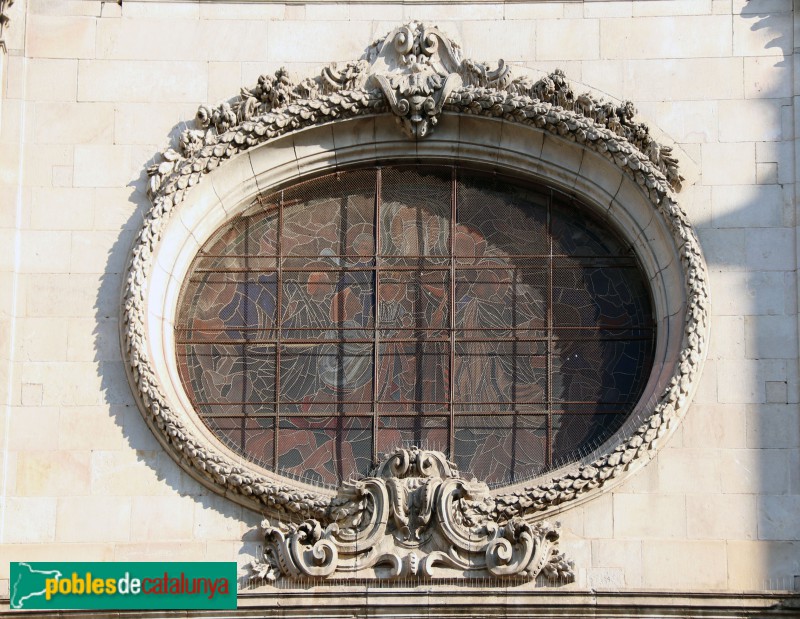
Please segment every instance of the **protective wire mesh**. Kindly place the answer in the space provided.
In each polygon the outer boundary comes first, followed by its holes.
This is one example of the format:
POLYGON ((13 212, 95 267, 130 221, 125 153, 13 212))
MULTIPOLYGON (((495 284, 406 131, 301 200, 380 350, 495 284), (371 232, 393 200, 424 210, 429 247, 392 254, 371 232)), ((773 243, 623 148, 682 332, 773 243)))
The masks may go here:
POLYGON ((399 445, 413 444, 445 451, 461 469, 496 486, 525 479, 580 457, 621 428, 640 397, 652 367, 655 336, 649 291, 632 249, 585 207, 548 188, 524 185, 504 177, 442 166, 394 167, 339 172, 256 198, 251 207, 212 236, 196 256, 181 294, 176 331, 178 365, 184 386, 201 418, 226 445, 257 464, 318 485, 335 486, 351 476, 366 474, 381 454, 399 445))

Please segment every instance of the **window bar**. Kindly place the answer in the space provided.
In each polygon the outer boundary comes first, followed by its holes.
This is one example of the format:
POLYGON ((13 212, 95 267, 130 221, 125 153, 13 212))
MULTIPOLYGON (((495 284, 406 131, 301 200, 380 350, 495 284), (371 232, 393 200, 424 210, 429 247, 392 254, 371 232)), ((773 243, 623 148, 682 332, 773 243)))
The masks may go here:
POLYGON ((455 412, 454 408, 455 394, 454 365, 456 345, 455 340, 455 322, 456 318, 455 307, 455 239, 457 208, 457 184, 456 167, 451 167, 451 216, 449 240, 450 268, 450 281, 449 292, 450 310, 449 314, 450 340, 449 368, 448 372, 449 392, 449 410, 450 414, 449 435, 449 449, 448 458, 455 459, 455 412))
MULTIPOLYGON (((335 289, 337 308, 338 336, 336 370, 336 379, 337 383, 336 402, 337 413, 336 418, 335 463, 337 476, 340 484, 343 480, 343 448, 342 444, 344 439, 344 414, 345 408, 344 404, 346 384, 344 366, 345 360, 344 356, 345 350, 345 333, 342 328, 344 320, 344 292, 341 288, 341 283, 344 278, 346 270, 340 270, 339 279, 335 289)), ((347 252, 347 236, 348 220, 347 195, 342 195, 340 203, 340 230, 339 239, 341 251, 347 252)), ((339 267, 346 268, 346 259, 339 261, 339 267)))
POLYGON ((278 471, 279 441, 280 403, 280 378, 282 335, 282 246, 284 194, 281 190, 278 206, 278 222, 276 240, 276 265, 277 269, 276 286, 276 324, 275 369, 274 397, 275 401, 275 411, 273 433, 273 471, 278 471))
POLYGON ((547 207, 547 234, 549 249, 549 254, 547 274, 548 279, 547 284, 546 367, 546 414, 547 424, 545 460, 547 469, 552 468, 553 436, 552 403, 553 396, 552 389, 553 311, 553 259, 552 212, 553 193, 551 189, 548 196, 547 207))
POLYGON ((513 482, 516 477, 516 462, 517 456, 516 452, 519 418, 517 403, 517 373, 518 369, 517 364, 518 345, 517 328, 517 269, 512 262, 511 277, 511 305, 512 318, 511 322, 512 344, 512 369, 510 403, 512 408, 511 451, 509 481, 513 482))
MULTIPOLYGON (((242 452, 247 453, 246 445, 247 407, 247 403, 248 361, 248 353, 249 331, 244 333, 244 339, 242 345, 243 356, 242 403, 241 409, 242 417, 240 425, 240 440, 242 452)), ((244 296, 243 321, 245 325, 249 325, 249 303, 250 287, 249 268, 250 264, 249 247, 250 217, 245 218, 244 261, 245 272, 244 279, 244 296)))
POLYGON ((380 275, 380 247, 381 237, 380 233, 381 225, 380 215, 381 197, 381 169, 379 166, 376 170, 375 185, 375 208, 374 231, 374 252, 375 257, 374 270, 373 332, 373 398, 372 459, 373 465, 379 464, 378 443, 379 421, 378 407, 379 393, 379 337, 380 315, 379 311, 380 303, 379 289, 380 275))

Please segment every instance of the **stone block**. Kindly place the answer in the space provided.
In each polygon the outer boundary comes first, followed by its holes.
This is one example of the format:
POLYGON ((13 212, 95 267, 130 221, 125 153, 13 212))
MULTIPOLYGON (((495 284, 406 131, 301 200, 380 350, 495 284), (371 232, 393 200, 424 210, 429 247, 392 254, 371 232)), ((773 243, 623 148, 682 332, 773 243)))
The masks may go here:
POLYGON ((792 579, 800 570, 800 543, 783 541, 779 542, 728 540, 727 545, 729 584, 730 589, 749 591, 769 589, 793 589, 792 579))
POLYGON ((632 17, 633 11, 633 3, 628 0, 603 0, 591 1, 584 2, 583 11, 584 18, 628 18, 632 17))
POLYGON ((276 3, 259 3, 255 4, 248 2, 231 2, 223 5, 201 3, 199 7, 199 18, 205 20, 279 20, 284 17, 285 9, 285 5, 276 3))
POLYGON ((676 16, 665 17, 643 17, 625 20, 613 19, 602 21, 600 33, 600 54, 603 58, 626 59, 667 58, 699 58, 726 57, 730 55, 732 47, 732 38, 730 17, 705 15, 701 16, 676 16))
POLYGON ((778 141, 782 139, 781 126, 781 106, 779 100, 769 99, 754 100, 724 101, 718 102, 719 110, 719 138, 721 142, 753 142, 778 141))
MULTIPOLYGON (((193 121, 199 103, 205 101, 205 97, 196 104, 188 103, 119 103, 114 106, 115 113, 114 124, 114 145, 145 145, 165 148, 170 145, 171 135, 180 133, 187 124, 193 121)), ((227 96, 238 93, 238 87, 231 92, 227 96)))
POLYGON ((41 15, 54 15, 98 17, 101 13, 101 0, 30 0, 27 4, 31 13, 41 15))
POLYGON ((210 46, 198 44, 205 37, 204 23, 193 19, 173 18, 147 18, 110 20, 106 19, 98 21, 97 30, 97 58, 119 60, 162 60, 167 58, 179 61, 206 60, 210 46))
POLYGON ((788 465, 788 450, 782 449, 733 449, 720 451, 720 465, 723 472, 722 481, 722 493, 749 494, 779 494, 787 492, 789 486, 788 465))
MULTIPOLYGON (((611 97, 616 97, 621 96, 624 91, 625 69, 625 62, 618 60, 600 59, 602 60, 587 60, 580 63, 579 75, 582 83, 587 84, 591 84, 592 88, 602 93, 606 93, 611 97)), ((566 74, 572 76, 570 72, 566 74)), ((572 80, 577 78, 571 77, 572 80)))
POLYGON ((209 541, 206 545, 206 550, 205 561, 236 561, 239 557, 238 555, 242 545, 240 542, 214 541, 209 541))
MULTIPOLYGON (((282 22, 267 22, 267 60, 273 63, 283 63, 289 55, 293 62, 314 62, 322 65, 334 61, 347 61, 359 57, 363 52, 364 42, 370 40, 371 31, 370 22, 349 22, 347 36, 335 36, 329 24, 324 22, 282 21, 282 22), (298 45, 297 41, 313 41, 314 45, 298 45)), ((263 57, 257 59, 263 61, 263 57)))
POLYGON ((112 316, 116 317, 119 313, 118 296, 119 282, 104 276, 92 275, 71 275, 66 277, 49 274, 32 274, 20 279, 21 293, 25 302, 26 311, 29 316, 112 316))
POLYGON ((779 172, 777 163, 760 163, 756 162, 756 180, 757 184, 775 184, 779 182, 778 179, 779 172))
POLYGON ((125 269, 128 258, 128 250, 132 243, 135 232, 131 230, 123 230, 122 232, 112 231, 84 231, 72 233, 72 239, 70 259, 70 273, 122 273, 125 269))
POLYGON ((642 584, 645 588, 692 590, 708 591, 725 589, 727 585, 727 566, 726 543, 722 541, 653 541, 644 542, 642 548, 643 579, 642 584))
POLYGON ((776 228, 783 226, 783 205, 781 187, 772 185, 748 185, 744 186, 728 185, 712 187, 712 215, 714 227, 723 228, 776 228))
POLYGON ((74 147, 66 145, 52 145, 30 144, 25 147, 23 166, 24 165, 26 183, 32 187, 49 187, 53 185, 54 171, 55 167, 67 166, 71 168, 74 160, 74 147))
POLYGON ((564 4, 559 2, 553 3, 509 3, 505 5, 504 15, 504 19, 509 20, 530 20, 553 19, 564 17, 564 4))
POLYGON ((791 313, 795 298, 794 280, 781 271, 758 271, 747 273, 746 282, 746 298, 748 302, 745 313, 752 314, 778 315, 791 313))
MULTIPOLYGON (((708 266, 717 270, 742 270, 746 267, 743 258, 745 254, 745 238, 749 230, 742 228, 703 228, 697 230, 708 266)), ((712 347, 716 339, 716 332, 712 340, 712 347)))
MULTIPOLYGON (((207 59, 226 62, 233 61, 241 62, 246 61, 255 61, 262 62, 268 57, 270 46, 270 35, 265 36, 277 22, 237 19, 201 21, 199 34, 202 41, 225 41, 223 45, 212 46, 193 43, 194 47, 207 51, 207 59)), ((299 45, 295 43, 291 48, 291 55, 306 46, 299 45)), ((226 96, 232 96, 238 94, 238 88, 226 96)), ((325 39, 336 38, 330 33, 325 39)), ((315 45, 322 41, 315 40, 315 45)), ((314 44, 307 47, 315 48, 314 44)), ((356 55, 351 58, 359 57, 356 55)))
MULTIPOLYGON (((797 407, 793 404, 783 404, 769 405, 749 405, 746 410, 747 436, 747 447, 753 449, 795 449, 800 447, 800 419, 797 413, 797 407)), ((784 403, 786 383, 774 383, 784 387, 784 403)))
MULTIPOLYGON (((72 543, 49 543, 45 544, 37 543, 0 544, 0 552, 4 558, 0 568, 0 576, 7 576, 7 571, 9 567, 9 562, 15 561, 36 562, 54 561, 59 562, 71 562, 76 561, 76 545, 72 543)), ((106 544, 94 543, 80 544, 80 561, 98 561, 103 562, 112 561, 114 557, 114 545, 110 543, 106 544)))
POLYGON ((113 413, 117 419, 121 418, 123 423, 123 431, 127 444, 133 449, 140 451, 155 451, 161 449, 160 445, 154 435, 144 420, 140 412, 136 406, 114 406, 112 409, 113 413))
POLYGON ((683 445, 688 448, 745 448, 747 428, 746 421, 746 413, 738 407, 714 404, 699 404, 695 402, 682 423, 683 445))
POLYGON ((26 64, 26 89, 25 96, 30 101, 51 101, 72 102, 76 100, 77 94, 77 69, 78 63, 77 59, 29 58, 26 64))
POLYGON ((20 401, 23 407, 34 406, 41 406, 43 401, 43 393, 44 391, 42 383, 31 383, 23 382, 20 387, 21 394, 20 401))
POLYGON ((69 273, 69 257, 71 250, 71 233, 64 231, 46 231, 30 230, 21 233, 20 272, 29 273, 69 273))
POLYGON ((586 580, 587 586, 594 590, 609 590, 618 591, 625 586, 625 570, 622 568, 587 568, 586 580))
MULTIPOLYGON (((743 62, 741 58, 728 58, 647 59, 631 60, 626 62, 625 87, 624 97, 635 101, 662 100, 670 100, 668 93, 679 93, 682 101, 712 101, 716 99, 734 99, 743 97, 743 62), (703 88, 696 88, 699 83, 703 83, 703 88)), ((643 4, 652 4, 652 1, 643 4)))
POLYGON ((796 359, 798 354, 797 325, 796 316, 745 316, 745 331, 746 355, 748 359, 796 359))
POLYGON ((650 0, 646 2, 633 2, 633 17, 652 16, 660 16, 664 15, 668 16, 679 15, 706 15, 710 13, 712 5, 711 0, 650 0))
POLYGON ((718 141, 718 101, 654 101, 641 103, 637 106, 640 116, 648 122, 655 124, 672 139, 681 143, 692 142, 706 143, 718 141))
POLYGON ((744 94, 748 99, 755 98, 782 98, 791 96, 791 67, 779 57, 767 56, 763 57, 744 57, 744 94))
POLYGON ((17 462, 16 492, 21 496, 77 496, 89 494, 89 454, 85 453, 69 451, 27 451, 18 453, 17 462))
POLYGON ((242 536, 242 508, 225 498, 209 494, 198 498, 195 504, 193 538, 198 539, 239 541, 242 536))
POLYGON ((721 403, 765 403, 765 381, 774 380, 785 380, 786 376, 785 364, 780 359, 772 360, 755 360, 751 359, 737 360, 731 360, 723 359, 718 362, 719 372, 719 397, 721 403))
POLYGON ((703 371, 699 379, 693 398, 693 403, 704 404, 714 404, 718 402, 718 386, 717 367, 718 361, 714 359, 707 359, 704 365, 703 371))
POLYGON ((800 539, 800 520, 797 516, 800 512, 800 496, 794 495, 760 495, 758 499, 758 539, 780 541, 778 540, 795 541, 800 539))
POLYGON ((137 541, 132 543, 118 543, 114 545, 114 561, 162 561, 166 562, 173 561, 206 561, 206 542, 172 542, 168 541, 160 542, 149 542, 137 541))
POLYGON ((53 187, 72 187, 73 183, 73 170, 71 166, 53 166, 51 180, 53 187))
MULTIPOLYGON (((536 53, 524 55, 522 59, 534 57, 538 60, 559 60, 563 59, 580 60, 592 60, 600 58, 600 31, 599 20, 589 19, 563 19, 547 20, 543 19, 536 22, 537 33, 536 40, 536 53)), ((491 39, 487 38, 485 42, 489 43, 491 39)), ((515 39, 511 38, 509 44, 515 39)))
POLYGON ((90 230, 92 226, 95 193, 93 189, 87 188, 57 188, 33 187, 31 195, 30 227, 39 230, 90 230))
POLYGON ((704 495, 690 495, 686 497, 687 517, 687 534, 689 538, 696 539, 721 540, 736 539, 756 539, 757 531, 756 504, 756 496, 751 494, 708 494, 704 495))
POLYGON ((67 361, 114 361, 120 359, 120 350, 118 321, 114 319, 99 320, 92 318, 69 318, 67 332, 67 361))
POLYGON ((58 443, 59 409, 55 407, 43 407, 24 406, 10 408, 9 430, 9 448, 15 451, 52 451, 57 449, 58 443))
POLYGON ((121 423, 104 405, 94 407, 66 407, 61 409, 60 421, 58 432, 58 445, 60 449, 69 450, 117 450, 122 449, 125 443, 121 423))
POLYGON ((171 492, 168 483, 174 476, 158 469, 160 463, 157 452, 139 452, 117 449, 106 451, 95 450, 91 454, 92 493, 100 495, 109 496, 146 496, 163 495, 171 492))
POLYGON ((74 184, 78 187, 118 187, 127 185, 130 181, 131 155, 129 146, 89 145, 75 146, 75 159, 74 184))
POLYGON ((785 381, 766 381, 765 384, 766 399, 767 403, 788 403, 789 399, 788 388, 788 383, 785 381))
POLYGON ((126 541, 130 538, 131 520, 131 498, 90 496, 88 497, 66 497, 59 499, 56 526, 56 542, 107 542, 126 541))
POLYGON ((17 358, 27 361, 61 361, 66 360, 67 341, 63 321, 57 318, 48 318, 30 317, 19 319, 17 329, 21 336, 17 341, 17 358))
POLYGON ((660 491, 668 493, 703 494, 718 493, 721 487, 719 457, 718 451, 707 449, 666 449, 661 452, 657 460, 660 477, 660 491))
POLYGON ((238 62, 221 62, 216 61, 208 63, 208 94, 207 98, 209 103, 221 102, 239 94, 239 90, 243 83, 241 76, 241 64, 238 62))
POLYGON ((93 230, 111 230, 130 229, 139 230, 143 221, 144 212, 150 208, 149 200, 142 194, 138 192, 134 192, 129 188, 97 188, 94 192, 95 198, 93 212, 93 230))
POLYGON ((613 530, 614 512, 613 507, 613 495, 609 494, 598 497, 585 505, 583 509, 583 532, 585 537, 592 540, 607 538, 612 538, 614 533, 613 530))
POLYGON ((748 230, 745 240, 746 262, 748 270, 759 271, 777 270, 786 271, 793 270, 795 266, 794 248, 795 238, 795 231, 790 228, 761 228, 748 230))
POLYGON ((184 102, 196 104, 206 99, 208 77, 207 64, 203 62, 121 60, 81 60, 79 64, 78 83, 78 101, 142 102, 184 102))
POLYGON ((706 185, 753 185, 755 181, 755 146, 750 144, 704 143, 702 147, 702 183, 706 185))
POLYGON ((22 378, 24 382, 37 383, 44 385, 43 397, 42 401, 44 405, 93 405, 101 403, 104 396, 103 389, 107 387, 111 377, 101 375, 102 366, 95 363, 64 362, 34 363, 28 362, 22 365, 22 378))
POLYGON ((90 17, 41 15, 32 14, 27 17, 27 23, 25 45, 26 55, 30 57, 76 59, 90 58, 94 57, 95 49, 96 20, 90 17))
POLYGON ((112 142, 114 133, 114 109, 111 103, 73 103, 49 101, 36 102, 35 125, 35 141, 41 144, 75 144, 108 143, 112 142), (65 118, 70 120, 65 123, 65 118))
POLYGON ((507 61, 522 61, 536 57, 538 52, 536 30, 545 21, 532 22, 493 21, 473 21, 461 22, 460 27, 465 56, 476 59, 484 59, 491 63, 496 63, 498 59, 502 58, 507 61))
POLYGON ((191 540, 193 536, 193 517, 195 500, 191 497, 171 496, 134 496, 132 506, 131 541, 142 542, 191 540))
MULTIPOLYGON (((56 522, 56 498, 6 497, 5 527, 4 542, 11 544, 31 544, 35 543, 46 545, 55 540, 56 522)), ((4 552, 4 562, 10 560, 9 555, 4 552)))
POLYGON ((686 512, 685 497, 681 495, 656 494, 625 494, 615 493, 613 497, 614 511, 614 537, 623 539, 627 538, 640 539, 650 538, 663 539, 667 538, 674 539, 684 538, 686 534, 686 512))
POLYGON ((792 52, 793 23, 791 13, 770 13, 772 14, 754 15, 733 19, 733 55, 738 56, 790 56, 792 52))

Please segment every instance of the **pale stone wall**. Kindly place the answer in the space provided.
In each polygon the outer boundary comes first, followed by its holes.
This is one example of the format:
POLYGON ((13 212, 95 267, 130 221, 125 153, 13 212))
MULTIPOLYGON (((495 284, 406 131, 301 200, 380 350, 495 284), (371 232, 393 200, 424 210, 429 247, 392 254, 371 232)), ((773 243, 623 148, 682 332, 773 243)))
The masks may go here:
POLYGON ((467 57, 505 60, 539 70, 564 69, 570 79, 635 102, 642 117, 676 141, 691 160, 683 164, 700 175, 679 197, 701 237, 712 284, 712 345, 693 407, 669 445, 631 481, 591 502, 564 512, 562 548, 577 564, 577 588, 715 590, 789 588, 800 569, 800 430, 798 409, 797 214, 796 185, 794 14, 791 0, 644 0, 400 5, 158 2, 154 1, 18 0, 10 10, 0 132, 0 353, 2 524, 0 531, 0 596, 7 590, 8 560, 250 560, 256 548, 258 516, 206 490, 186 475, 162 450, 140 417, 126 379, 118 341, 119 298, 127 254, 147 206, 144 168, 194 114, 198 104, 227 98, 283 64, 303 75, 329 63, 357 58, 371 40, 410 18, 436 23, 461 42, 467 57))

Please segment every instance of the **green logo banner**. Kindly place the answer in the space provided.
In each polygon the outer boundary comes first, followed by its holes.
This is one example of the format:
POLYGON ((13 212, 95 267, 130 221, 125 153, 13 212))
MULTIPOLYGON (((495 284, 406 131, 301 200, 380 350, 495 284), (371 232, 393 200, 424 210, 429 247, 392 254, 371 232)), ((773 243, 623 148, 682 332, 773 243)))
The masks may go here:
POLYGON ((235 609, 237 593, 237 567, 235 562, 189 562, 183 563, 141 562, 11 562, 10 567, 10 609, 39 610, 88 609, 235 609))

